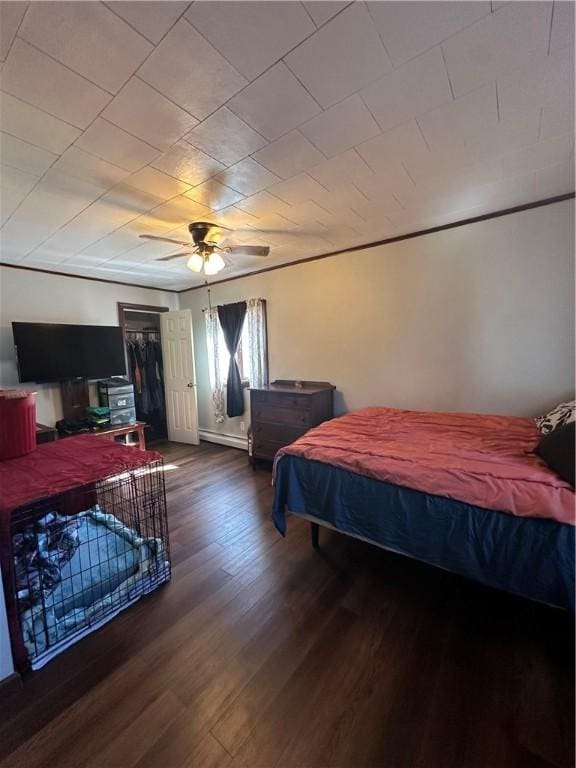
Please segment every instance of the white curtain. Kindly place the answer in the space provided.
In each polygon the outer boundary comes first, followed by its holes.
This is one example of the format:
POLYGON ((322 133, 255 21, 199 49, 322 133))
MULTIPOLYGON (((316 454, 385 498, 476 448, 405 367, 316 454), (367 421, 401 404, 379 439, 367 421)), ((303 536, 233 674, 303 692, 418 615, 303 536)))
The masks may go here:
POLYGON ((249 385, 256 388, 267 385, 266 344, 266 328, 265 305, 262 299, 248 299, 247 304, 247 311, 245 321, 247 325, 248 350, 243 351, 247 364, 249 385))
MULTIPOLYGON (((242 336, 243 375, 247 378, 251 387, 261 387, 268 384, 266 358, 266 327, 265 302, 261 299, 248 299, 247 309, 242 336)), ((224 423, 226 416, 226 381, 229 362, 229 357, 218 316, 217 308, 205 309, 206 333, 210 381, 215 419, 217 423, 224 423)))
POLYGON ((223 359, 226 355, 226 350, 223 344, 223 339, 217 309, 213 308, 205 310, 205 315, 208 355, 210 381, 215 419, 217 423, 223 423, 225 419, 225 394, 226 386, 225 377, 221 376, 224 369, 223 359))

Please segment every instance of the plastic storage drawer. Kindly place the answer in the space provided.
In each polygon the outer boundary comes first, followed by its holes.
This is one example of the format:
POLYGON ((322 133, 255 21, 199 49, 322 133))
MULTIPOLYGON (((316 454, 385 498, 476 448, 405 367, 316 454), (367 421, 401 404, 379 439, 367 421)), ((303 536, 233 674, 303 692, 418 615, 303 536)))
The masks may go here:
POLYGON ((134 407, 127 408, 110 410, 110 426, 116 426, 130 424, 134 424, 136 421, 136 412, 134 407))
POLYGON ((123 393, 113 392, 108 395, 108 408, 111 410, 130 408, 134 407, 135 403, 135 399, 133 391, 131 389, 129 392, 123 393))

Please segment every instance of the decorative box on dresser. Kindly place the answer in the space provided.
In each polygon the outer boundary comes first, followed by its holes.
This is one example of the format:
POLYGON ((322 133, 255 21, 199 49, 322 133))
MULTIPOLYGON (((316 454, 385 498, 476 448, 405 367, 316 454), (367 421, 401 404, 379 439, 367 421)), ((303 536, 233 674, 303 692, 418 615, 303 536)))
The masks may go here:
POLYGON ((277 380, 266 387, 250 390, 251 415, 251 457, 252 463, 260 459, 272 460, 279 449, 291 443, 310 429, 333 417, 333 393, 335 386, 327 382, 277 380))

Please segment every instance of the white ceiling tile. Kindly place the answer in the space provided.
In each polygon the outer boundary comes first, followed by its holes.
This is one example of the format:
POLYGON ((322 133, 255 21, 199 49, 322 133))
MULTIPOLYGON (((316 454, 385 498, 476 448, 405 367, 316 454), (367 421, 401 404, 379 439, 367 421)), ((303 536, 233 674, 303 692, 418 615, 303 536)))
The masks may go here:
POLYGON ((19 31, 19 36, 102 88, 112 93, 116 93, 140 65, 154 47, 120 18, 99 2, 45 2, 32 2, 19 31))
POLYGON ((10 94, 82 129, 86 128, 112 97, 111 95, 29 45, 24 40, 16 39, 2 71, 2 89, 10 94))
POLYGON ((172 236, 164 230, 151 226, 146 217, 140 217, 131 222, 90 246, 83 253, 97 257, 102 254, 106 254, 108 260, 118 261, 117 257, 121 254, 121 261, 145 261, 172 254, 179 249, 179 245, 155 241, 146 241, 140 238, 140 234, 153 234, 163 236, 172 236))
POLYGON ((0 226, 3 225, 38 182, 39 177, 12 167, 2 165, 0 168, 0 226))
POLYGON ((300 3, 277 0, 273 2, 259 2, 245 1, 240 3, 231 1, 193 3, 185 16, 206 39, 214 45, 237 70, 250 80, 255 78, 303 40, 315 30, 315 26, 300 3))
POLYGON ((162 151, 166 151, 177 141, 199 123, 194 117, 163 96, 137 77, 132 77, 101 114, 104 118, 162 151))
POLYGON ((262 191, 237 203, 236 207, 258 218, 274 214, 279 214, 290 218, 290 211, 293 209, 288 204, 266 191, 262 191))
POLYGON ((321 111, 319 106, 281 61, 253 82, 239 94, 232 99, 228 106, 232 111, 261 134, 270 140, 278 138, 297 126, 310 119, 321 111))
POLYGON ((541 199, 558 195, 574 192, 575 188, 575 166, 573 160, 568 161, 539 170, 535 173, 535 184, 541 199))
POLYGON ((246 85, 246 79, 226 61, 216 49, 212 46, 183 18, 174 26, 139 70, 137 75, 200 120, 205 118, 246 85))
POLYGON ((377 173, 389 171, 397 168, 400 163, 408 161, 425 162, 431 153, 426 144, 415 120, 412 120, 360 145, 357 150, 369 166, 377 173))
MULTIPOLYGON (((143 242, 139 237, 139 233, 135 231, 131 222, 99 240, 88 246, 82 253, 87 259, 102 260, 108 260, 137 246, 143 242)), ((157 230, 150 230, 154 235, 157 230)), ((146 232, 146 227, 141 230, 146 232)))
POLYGON ((178 141, 169 151, 165 153, 153 163, 154 167, 181 181, 194 185, 199 184, 223 170, 224 166, 216 160, 193 147, 185 141, 178 141))
POLYGON ((565 47, 569 47, 574 48, 575 32, 575 4, 569 0, 556 0, 554 4, 552 26, 550 40, 550 52, 553 53, 565 47))
POLYGON ((496 89, 494 84, 489 84, 455 100, 433 110, 418 118, 418 123, 431 150, 436 151, 455 152, 468 142, 497 126, 498 122, 498 115, 496 89))
POLYGON ((190 3, 163 0, 159 1, 147 0, 143 2, 131 0, 126 1, 120 0, 115 0, 107 4, 113 12, 120 16, 139 32, 154 44, 158 43, 187 8, 190 3))
POLYGON ((392 234, 394 229, 391 220, 387 217, 401 214, 403 210, 394 198, 390 196, 375 202, 369 203, 362 209, 362 217, 365 222, 361 230, 365 240, 374 237, 385 237, 392 234), (370 238, 365 237, 370 231, 370 238))
POLYGON ((126 186, 119 186, 93 203, 42 244, 42 250, 72 256, 126 223, 138 217, 142 212, 150 209, 157 205, 160 201, 156 198, 126 186))
POLYGON ((310 1, 302 3, 318 27, 321 26, 336 15, 340 11, 350 4, 350 0, 342 2, 335 0, 308 0, 310 1))
POLYGON ((125 183, 135 188, 163 199, 168 199, 182 194, 190 189, 190 185, 151 167, 144 167, 144 168, 126 178, 125 183))
POLYGON ((187 229, 187 224, 195 220, 205 220, 210 216, 211 210, 205 206, 182 195, 158 206, 151 211, 150 215, 158 219, 163 223, 167 225, 172 224, 174 229, 169 236, 178 239, 183 239, 191 237, 187 229))
POLYGON ((510 3, 502 8, 496 13, 487 16, 443 43, 443 48, 448 72, 455 96, 457 97, 493 80, 522 65, 534 54, 547 53, 552 3, 519 1, 510 3))
POLYGON ((543 108, 541 117, 539 138, 542 140, 555 137, 565 133, 574 132, 575 124, 574 93, 572 92, 567 98, 559 99, 553 104, 549 104, 543 108))
POLYGON ((337 188, 343 184, 352 182, 353 183, 366 176, 374 176, 373 172, 363 159, 354 149, 350 149, 330 159, 325 160, 318 164, 308 169, 308 174, 329 190, 337 188))
POLYGON ((300 127, 300 131, 327 157, 332 157, 354 146, 379 134, 381 130, 359 95, 353 95, 309 121, 300 127))
POLYGON ((0 132, 0 156, 3 164, 39 176, 43 175, 58 157, 57 155, 32 145, 6 133, 0 132))
POLYGON ((0 123, 4 131, 37 146, 60 155, 81 134, 80 130, 6 93, 0 93, 0 123))
POLYGON ((379 32, 387 51, 395 65, 401 64, 431 48, 490 12, 490 2, 462 2, 457 0, 446 2, 369 2, 368 7, 376 27, 379 32))
POLYGON ((294 205, 290 206, 290 216, 288 216, 289 221, 293 221, 297 222, 297 229, 299 230, 301 226, 305 226, 307 230, 311 228, 315 231, 322 231, 326 228, 322 222, 331 215, 327 210, 320 205, 314 200, 308 199, 294 205))
POLYGON ((301 174, 275 185, 267 191, 283 200, 289 204, 294 205, 314 199, 328 191, 306 173, 301 174))
POLYGON ((32 191, 5 225, 0 233, 0 242, 3 253, 24 256, 81 211, 102 194, 102 188, 91 183, 67 176, 51 169, 32 191))
POLYGON ((364 4, 354 3, 330 21, 285 58, 286 63, 319 103, 325 108, 331 106, 356 91, 380 78, 391 69, 391 63, 364 4))
POLYGON ((386 171, 364 176, 354 181, 355 185, 366 197, 373 201, 379 200, 383 198, 387 199, 391 194, 399 201, 401 205, 405 205, 413 198, 416 188, 405 169, 400 163, 386 171))
POLYGON ((347 218, 346 223, 353 224, 358 220, 358 212, 361 216, 362 209, 369 204, 367 197, 355 186, 351 184, 344 184, 335 189, 328 191, 322 191, 315 193, 313 199, 323 207, 333 213, 342 211, 346 212, 349 209, 354 209, 354 215, 347 218))
POLYGON ((91 154, 83 151, 76 146, 72 146, 64 152, 54 165, 54 169, 68 175, 96 183, 104 188, 109 188, 120 182, 129 175, 128 171, 91 154))
POLYGON ((549 140, 540 142, 533 146, 514 153, 505 155, 501 160, 505 174, 511 176, 530 173, 554 165, 567 162, 574 155, 574 137, 572 133, 549 140))
POLYGON ((132 172, 136 171, 159 157, 160 153, 156 148, 127 133, 111 123, 98 117, 76 142, 75 146, 94 155, 132 172))
POLYGON ((242 199, 244 195, 212 179, 203 183, 186 193, 187 197, 200 203, 215 211, 220 210, 229 206, 242 199))
POLYGON ((440 47, 437 47, 400 67, 367 88, 362 93, 362 97, 383 130, 388 130, 453 99, 440 47))
POLYGON ((246 158, 225 170, 216 177, 217 181, 247 196, 254 194, 270 186, 278 181, 278 177, 251 158, 246 158))
POLYGON ((226 165, 231 165, 263 147, 266 143, 265 139, 226 107, 223 107, 205 120, 184 137, 189 143, 226 165))
POLYGON ((324 160, 324 155, 311 143, 297 129, 277 140, 255 154, 255 159, 278 176, 286 179, 324 160))
MULTIPOLYGON (((166 222, 148 213, 138 217, 86 248, 82 253, 91 258, 99 258, 110 259, 129 250, 142 246, 145 242, 140 236, 144 234, 150 234, 162 236, 169 236, 169 231, 173 228, 171 222, 166 222)), ((159 249, 167 254, 174 250, 175 245, 166 243, 158 243, 159 249)))
POLYGON ((252 228, 259 226, 259 221, 253 216, 245 211, 240 210, 234 205, 218 211, 211 215, 210 220, 219 226, 226 227, 232 231, 223 233, 220 243, 229 245, 231 243, 238 242, 238 235, 242 234, 246 234, 246 242, 252 242, 256 244, 252 228))
POLYGON ((112 210, 115 208, 120 209, 127 215, 134 214, 131 218, 154 209, 165 201, 162 198, 144 191, 135 188, 123 182, 105 193, 98 202, 99 206, 112 210))
POLYGON ((540 118, 540 111, 536 106, 517 111, 501 120, 495 125, 487 125, 485 131, 480 131, 466 140, 464 152, 468 162, 475 163, 487 158, 494 157, 526 147, 538 141, 540 118))
POLYGON ((28 2, 0 2, 0 60, 5 60, 28 6, 28 2))
POLYGON ((535 107, 535 108, 554 106, 560 101, 574 105, 574 54, 571 49, 565 48, 551 55, 538 54, 529 58, 523 66, 498 79, 499 110, 502 119, 506 119, 517 111, 535 107))
POLYGON ((514 109, 525 106, 542 105, 555 102, 559 92, 564 97, 570 95, 574 98, 575 73, 574 68, 574 50, 569 48, 563 48, 546 56, 539 54, 531 56, 522 67, 509 73, 510 74, 498 79, 500 108, 503 113, 508 109, 514 109))

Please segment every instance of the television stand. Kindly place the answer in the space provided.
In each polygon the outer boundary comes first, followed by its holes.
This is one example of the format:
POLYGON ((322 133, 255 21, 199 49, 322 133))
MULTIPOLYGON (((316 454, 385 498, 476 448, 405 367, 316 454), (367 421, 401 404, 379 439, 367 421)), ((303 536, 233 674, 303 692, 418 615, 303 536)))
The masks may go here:
POLYGON ((88 382, 87 378, 74 378, 61 381, 60 386, 63 411, 63 418, 67 420, 74 421, 80 420, 84 418, 86 409, 90 404, 88 382))

